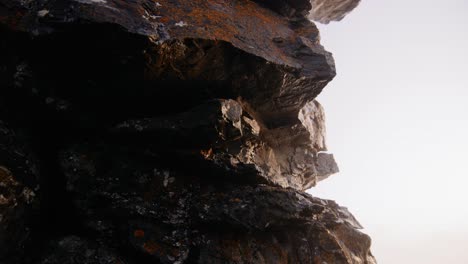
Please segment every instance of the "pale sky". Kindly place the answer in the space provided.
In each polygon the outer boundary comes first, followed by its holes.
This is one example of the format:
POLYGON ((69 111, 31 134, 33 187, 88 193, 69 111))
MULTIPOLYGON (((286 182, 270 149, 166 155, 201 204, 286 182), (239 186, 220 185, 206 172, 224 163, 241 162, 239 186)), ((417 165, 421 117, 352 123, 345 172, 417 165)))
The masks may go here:
POLYGON ((335 156, 342 172, 332 176, 309 191, 315 196, 332 199, 349 208, 365 227, 365 231, 373 238, 373 252, 380 264, 468 264, 468 0, 362 0, 360 6, 341 22, 318 26, 321 30, 322 44, 334 54, 338 75, 318 98, 325 108, 327 116, 328 148, 335 156))

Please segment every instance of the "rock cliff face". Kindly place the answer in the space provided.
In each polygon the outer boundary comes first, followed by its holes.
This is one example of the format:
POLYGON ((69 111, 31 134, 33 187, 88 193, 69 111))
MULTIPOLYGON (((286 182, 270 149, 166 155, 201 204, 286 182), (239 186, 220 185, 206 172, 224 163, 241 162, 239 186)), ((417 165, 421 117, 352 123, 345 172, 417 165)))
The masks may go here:
POLYGON ((343 263, 376 263, 370 251, 370 238, 358 230, 362 227, 347 210, 332 201, 315 198, 303 192, 339 170, 332 155, 326 151, 324 111, 315 98, 335 75, 333 57, 319 44, 319 32, 308 16, 325 23, 340 19, 357 5, 358 1, 341 1, 277 0, 271 1, 231 0, 43 0, 39 1, 0 0, 0 263, 343 263))
POLYGON ((359 5, 360 0, 311 0, 313 8, 310 13, 310 18, 319 22, 327 24, 332 21, 339 21, 343 19, 346 15, 359 5))

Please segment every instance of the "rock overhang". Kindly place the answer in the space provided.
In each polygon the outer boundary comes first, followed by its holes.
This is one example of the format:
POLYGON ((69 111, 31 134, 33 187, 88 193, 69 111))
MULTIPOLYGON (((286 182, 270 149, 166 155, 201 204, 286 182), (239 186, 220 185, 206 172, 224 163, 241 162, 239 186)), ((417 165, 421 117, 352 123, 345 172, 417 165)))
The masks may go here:
MULTIPOLYGON (((99 38, 100 33, 93 27, 105 30, 120 30, 135 34, 135 38, 118 33, 113 36, 123 36, 107 43, 110 50, 120 41, 126 42, 132 38, 147 41, 137 50, 151 54, 159 54, 168 52, 169 56, 161 56, 156 59, 150 55, 142 59, 139 66, 148 81, 164 79, 195 81, 221 81, 230 91, 224 92, 224 96, 239 97, 249 104, 267 126, 278 126, 296 121, 297 114, 303 105, 314 98, 335 75, 334 64, 331 54, 325 51, 318 41, 318 31, 313 23, 305 19, 298 21, 291 21, 251 1, 195 1, 182 5, 181 1, 137 1, 128 3, 115 0, 99 1, 81 1, 47 1, 42 4, 39 2, 28 6, 19 1, 4 1, 4 3, 18 5, 15 22, 5 20, 10 29, 35 35, 34 39, 47 38, 51 35, 66 35, 67 30, 73 31, 77 27, 84 27, 81 33, 82 43, 78 37, 63 41, 62 45, 71 47, 69 52, 76 52, 94 43, 86 37, 99 38), (167 65, 181 64, 185 60, 192 60, 189 71, 178 68, 168 69, 167 65), (218 58, 223 62, 209 66, 203 56, 210 60, 218 58), (204 53, 207 47, 216 47, 217 51, 204 53), (165 71, 161 71, 160 66, 166 66, 165 71)), ((52 47, 50 56, 62 47, 52 47)), ((67 68, 66 61, 61 61, 62 67, 67 68)), ((110 35, 102 32, 107 39, 110 35)), ((47 69, 47 64, 39 67, 47 69)))
MULTIPOLYGON (((115 0, 97 1, 90 0, 29 2, 6 0, 2 2, 15 16, 15 23, 3 23, 12 36, 10 45, 19 45, 23 68, 31 72, 29 77, 38 97, 62 119, 86 130, 99 126, 106 127, 129 120, 136 120, 150 116, 173 116, 218 98, 235 100, 249 119, 254 121, 260 131, 258 138, 247 145, 240 142, 238 146, 244 146, 243 150, 234 156, 243 163, 255 165, 257 171, 270 182, 305 190, 338 170, 332 155, 325 153, 324 135, 319 135, 325 126, 322 107, 316 107, 306 115, 319 115, 310 119, 318 125, 306 127, 298 117, 335 74, 333 58, 320 44, 317 27, 303 16, 285 17, 271 9, 252 1, 199 0, 186 3, 182 1, 158 1, 144 0, 125 2, 115 0), (276 164, 266 169, 271 161, 276 164)), ((203 147, 216 150, 215 143, 203 147)), ((202 115, 191 115, 194 119, 206 118, 202 115)))

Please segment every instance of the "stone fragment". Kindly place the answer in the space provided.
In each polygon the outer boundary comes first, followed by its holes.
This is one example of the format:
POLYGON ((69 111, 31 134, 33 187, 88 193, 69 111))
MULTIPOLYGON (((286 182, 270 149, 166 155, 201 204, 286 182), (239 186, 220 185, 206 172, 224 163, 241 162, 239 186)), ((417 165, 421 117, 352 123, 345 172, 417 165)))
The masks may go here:
POLYGON ((302 192, 339 170, 332 155, 327 152, 324 110, 314 99, 335 75, 334 58, 320 45, 318 28, 308 18, 308 14, 319 21, 339 20, 355 6, 356 1, 262 0, 39 0, 0 0, 0 118, 11 126, 0 122, 0 264, 146 263, 317 263, 374 264, 375 260, 370 252, 370 238, 358 230, 362 227, 349 212, 332 201, 315 198, 302 192))

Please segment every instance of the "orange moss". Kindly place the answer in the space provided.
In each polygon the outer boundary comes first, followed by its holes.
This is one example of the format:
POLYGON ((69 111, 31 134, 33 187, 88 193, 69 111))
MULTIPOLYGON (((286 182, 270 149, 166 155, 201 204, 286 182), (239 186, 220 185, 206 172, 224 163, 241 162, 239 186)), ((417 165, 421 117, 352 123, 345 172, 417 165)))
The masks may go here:
POLYGON ((148 241, 143 244, 143 249, 148 253, 153 255, 153 254, 157 253, 161 253, 162 249, 161 248, 158 244, 153 241, 148 241))
POLYGON ((204 39, 219 40, 232 43, 234 46, 246 50, 250 50, 256 54, 262 56, 270 57, 270 60, 284 64, 294 65, 298 63, 288 53, 286 49, 275 44, 272 40, 276 37, 280 37, 289 43, 294 43, 299 34, 291 29, 287 20, 269 9, 260 6, 256 3, 248 0, 231 1, 225 0, 195 0, 187 2, 178 0, 159 0, 157 2, 161 5, 157 10, 155 15, 162 16, 157 21, 165 24, 171 36, 178 36, 184 38, 198 38, 202 36, 204 39), (186 26, 174 26, 181 21, 185 22, 186 26))
POLYGON ((242 202, 242 200, 238 198, 234 198, 229 200, 232 202, 234 202, 238 203, 242 202))
POLYGON ((201 150, 200 153, 205 159, 210 159, 212 157, 213 153, 213 151, 211 147, 210 149, 206 150, 201 150))
POLYGON ((137 238, 143 238, 145 236, 145 232, 143 230, 139 229, 138 229, 134 231, 134 237, 137 238))

